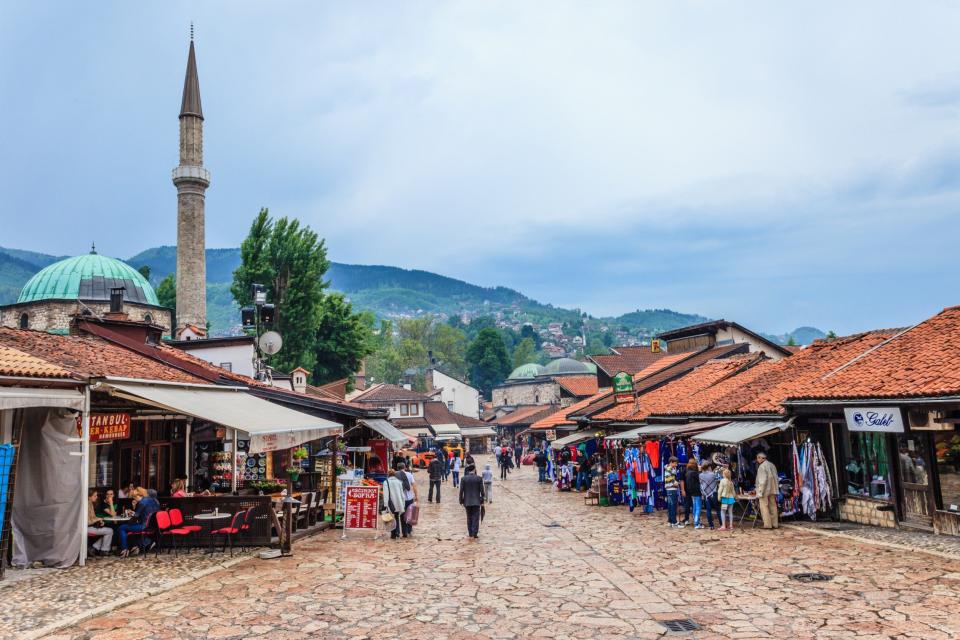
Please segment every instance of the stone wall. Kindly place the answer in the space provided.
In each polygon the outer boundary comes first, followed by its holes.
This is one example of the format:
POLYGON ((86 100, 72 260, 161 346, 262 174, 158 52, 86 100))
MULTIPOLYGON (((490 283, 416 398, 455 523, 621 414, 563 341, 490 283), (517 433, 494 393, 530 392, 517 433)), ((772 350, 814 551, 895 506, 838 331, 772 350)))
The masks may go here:
POLYGON ((844 520, 869 525, 892 528, 897 528, 896 514, 893 509, 881 511, 876 508, 885 505, 892 506, 891 504, 851 497, 846 497, 839 504, 840 518, 844 520))
MULTIPOLYGON (((28 329, 44 331, 68 332, 72 317, 90 311, 94 316, 101 317, 109 311, 109 301, 86 301, 82 304, 76 301, 62 300, 45 300, 33 302, 9 305, 0 309, 0 325, 19 329, 21 314, 28 313, 28 329)), ((149 314, 152 323, 163 327, 165 337, 171 337, 171 311, 166 309, 124 301, 123 311, 129 315, 130 320, 144 322, 149 314)))
POLYGON ((492 400, 494 407, 541 404, 561 404, 561 394, 559 385, 554 380, 536 381, 532 380, 528 383, 522 383, 510 384, 492 389, 492 400))

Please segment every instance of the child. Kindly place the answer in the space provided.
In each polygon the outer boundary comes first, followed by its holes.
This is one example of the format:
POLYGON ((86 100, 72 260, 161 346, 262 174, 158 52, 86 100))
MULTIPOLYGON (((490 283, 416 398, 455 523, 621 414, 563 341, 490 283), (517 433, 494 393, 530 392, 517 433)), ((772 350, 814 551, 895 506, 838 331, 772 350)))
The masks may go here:
POLYGON ((486 464, 482 476, 485 500, 492 504, 492 494, 493 474, 490 464, 486 464))
POLYGON ((723 478, 721 479, 717 493, 720 501, 720 519, 721 525, 720 530, 733 531, 733 506, 735 502, 736 493, 732 478, 730 469, 727 468, 723 470, 723 478))

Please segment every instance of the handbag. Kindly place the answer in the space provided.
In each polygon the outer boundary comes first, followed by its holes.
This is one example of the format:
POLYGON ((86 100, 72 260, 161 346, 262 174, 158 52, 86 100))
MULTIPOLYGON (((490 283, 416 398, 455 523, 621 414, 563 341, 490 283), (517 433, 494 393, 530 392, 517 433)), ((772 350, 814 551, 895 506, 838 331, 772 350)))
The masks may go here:
POLYGON ((417 525, 419 517, 419 506, 415 504, 411 504, 406 510, 404 516, 405 522, 409 525, 417 525))
POLYGON ((731 505, 735 504, 735 498, 733 497, 722 497, 720 502, 724 505, 731 505))
POLYGON ((381 515, 381 519, 384 524, 389 524, 394 522, 394 517, 392 513, 388 512, 385 513, 381 515))

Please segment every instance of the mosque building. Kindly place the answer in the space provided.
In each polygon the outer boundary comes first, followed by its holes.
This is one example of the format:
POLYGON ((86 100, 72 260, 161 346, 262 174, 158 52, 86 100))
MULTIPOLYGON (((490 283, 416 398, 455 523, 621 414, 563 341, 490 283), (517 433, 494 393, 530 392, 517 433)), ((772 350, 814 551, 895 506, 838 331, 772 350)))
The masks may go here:
POLYGON ((179 120, 179 164, 173 171, 172 179, 177 191, 176 319, 172 309, 160 305, 155 291, 146 278, 126 262, 99 254, 94 247, 89 253, 65 259, 46 266, 28 280, 15 303, 0 306, 0 326, 64 333, 69 331, 71 319, 77 315, 148 323, 162 327, 164 337, 186 340, 206 338, 205 192, 210 183, 210 173, 203 165, 203 120, 194 43, 191 35, 179 120))

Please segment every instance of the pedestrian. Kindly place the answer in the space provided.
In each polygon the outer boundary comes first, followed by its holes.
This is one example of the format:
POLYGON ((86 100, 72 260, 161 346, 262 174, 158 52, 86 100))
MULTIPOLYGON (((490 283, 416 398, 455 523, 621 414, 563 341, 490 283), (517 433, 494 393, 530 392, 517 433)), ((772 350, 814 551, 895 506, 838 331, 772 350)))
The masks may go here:
POLYGON ((515 445, 514 450, 514 458, 516 462, 517 467, 519 468, 522 462, 523 447, 522 440, 518 440, 515 445))
POLYGON ((684 482, 686 498, 692 507, 693 523, 695 529, 704 529, 701 523, 702 495, 700 480, 700 470, 696 460, 692 458, 687 463, 684 482))
POLYGON ((486 502, 492 503, 492 496, 493 474, 490 463, 485 465, 482 477, 484 489, 484 494, 486 498, 486 502))
POLYGON ((475 460, 474 459, 472 455, 468 453, 465 457, 464 459, 465 465, 463 466, 472 466, 470 465, 476 466, 475 460))
POLYGON ((501 480, 505 480, 509 472, 510 460, 509 450, 507 447, 503 447, 499 461, 500 461, 500 474, 501 480))
POLYGON ((405 501, 403 484, 400 478, 395 473, 387 477, 383 483, 382 488, 382 494, 383 510, 391 513, 394 518, 394 527, 391 533, 391 539, 399 539, 403 533, 402 524, 403 513, 405 509, 405 501))
POLYGON ((443 476, 443 463, 439 457, 434 457, 431 461, 428 466, 429 483, 428 502, 433 502, 434 490, 436 488, 436 502, 440 503, 440 497, 441 493, 440 489, 443 476))
POLYGON ((720 514, 720 505, 717 495, 717 491, 720 479, 713 469, 713 465, 709 460, 705 460, 701 467, 700 478, 700 487, 704 506, 706 510, 708 525, 711 530, 715 529, 714 525, 713 512, 716 511, 719 520, 720 514))
POLYGON ((577 491, 584 491, 590 488, 592 477, 592 461, 590 456, 584 456, 582 461, 581 461, 577 478, 577 491))
POLYGON ((675 528, 682 526, 677 522, 677 511, 680 494, 680 488, 677 465, 678 460, 675 456, 671 456, 667 464, 664 468, 663 479, 668 511, 668 525, 675 528))
POLYGON ((459 501, 466 511, 468 535, 473 538, 478 538, 481 510, 484 500, 484 490, 482 478, 477 475, 475 467, 466 467, 464 479, 460 484, 459 501))
POLYGON ((767 460, 767 454, 761 451, 756 455, 757 469, 755 486, 764 529, 779 529, 777 500, 776 499, 779 492, 779 482, 777 469, 773 463, 767 460))
POLYGON ((537 453, 534 460, 538 470, 538 482, 542 483, 546 481, 546 474, 548 462, 548 458, 544 451, 540 450, 537 453))
POLYGON ((720 521, 721 525, 720 530, 733 531, 733 506, 736 500, 736 492, 730 469, 726 468, 722 472, 722 478, 719 484, 717 493, 720 503, 720 521))
POLYGON ((418 503, 418 491, 414 477, 412 473, 406 470, 405 466, 402 462, 396 474, 400 477, 404 492, 404 512, 402 528, 405 537, 412 535, 413 525, 409 520, 407 516, 410 508, 418 503))
POLYGON ((453 485, 455 488, 459 486, 461 467, 461 460, 459 456, 453 459, 452 473, 453 475, 453 485))
POLYGON ((445 448, 440 450, 440 454, 444 462, 444 481, 448 481, 451 471, 452 453, 445 448))

